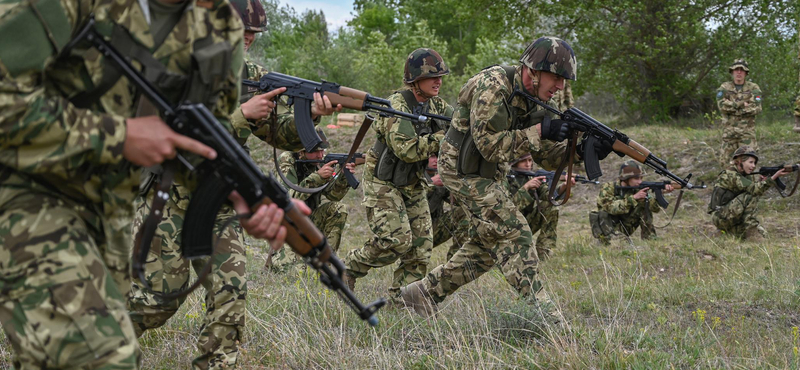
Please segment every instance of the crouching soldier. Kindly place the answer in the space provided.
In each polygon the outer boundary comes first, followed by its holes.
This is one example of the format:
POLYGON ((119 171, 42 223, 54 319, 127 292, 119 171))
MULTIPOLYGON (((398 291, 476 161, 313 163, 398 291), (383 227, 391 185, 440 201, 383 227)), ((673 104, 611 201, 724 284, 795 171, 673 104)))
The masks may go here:
POLYGON ((760 240, 766 236, 766 231, 761 225, 757 217, 758 197, 762 195, 771 187, 775 185, 775 180, 788 173, 782 169, 770 177, 761 176, 753 173, 759 159, 756 151, 751 146, 741 146, 734 153, 732 157, 732 167, 721 172, 716 181, 707 213, 712 214, 712 221, 719 231, 731 234, 742 239, 760 240))
MULTIPOLYGON (((611 182, 604 184, 597 199, 598 210, 590 213, 590 220, 593 236, 603 244, 608 245, 612 236, 619 232, 627 236, 632 235, 637 228, 641 227, 641 237, 643 241, 656 235, 652 214, 661 210, 649 193, 650 188, 629 189, 639 187, 645 174, 640 164, 630 159, 622 164, 619 171, 619 186, 611 182), (619 189, 623 186, 628 189, 619 189)), ((668 193, 674 189, 668 184, 663 192, 668 193)))
MULTIPOLYGON (((347 206, 340 202, 348 192, 349 188, 345 176, 341 175, 335 182, 329 185, 323 190, 313 194, 303 193, 290 189, 289 193, 293 197, 304 201, 312 211, 310 218, 325 236, 334 252, 338 252, 342 234, 348 215, 347 206)), ((324 185, 335 175, 337 161, 331 161, 323 164, 318 162, 304 162, 308 161, 322 161, 325 155, 325 149, 330 146, 322 130, 318 128, 317 133, 323 141, 314 152, 306 152, 302 150, 298 152, 283 152, 279 158, 280 170, 289 181, 302 187, 312 188, 324 185)), ((277 271, 285 271, 297 264, 302 263, 301 258, 287 247, 281 247, 277 250, 271 250, 265 267, 277 271)), ((355 163, 347 163, 346 168, 352 173, 355 169, 355 163)))

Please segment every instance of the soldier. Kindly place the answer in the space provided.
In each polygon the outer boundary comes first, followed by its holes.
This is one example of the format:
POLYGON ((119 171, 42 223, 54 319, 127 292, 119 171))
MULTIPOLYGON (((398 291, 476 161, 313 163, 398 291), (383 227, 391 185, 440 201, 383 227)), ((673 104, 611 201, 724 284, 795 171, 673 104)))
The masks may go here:
POLYGON ((724 82, 719 88, 716 95, 717 103, 723 118, 722 158, 730 158, 733 152, 742 145, 748 145, 757 149, 757 144, 755 132, 755 116, 762 112, 761 91, 758 85, 745 79, 749 72, 748 64, 742 59, 737 59, 729 68, 733 81, 724 82))
MULTIPOLYGON (((218 214, 214 231, 221 238, 216 242, 209 278, 204 281, 206 310, 204 322, 200 329, 197 346, 200 353, 193 361, 193 367, 203 369, 234 366, 238 355, 238 343, 243 339, 246 302, 246 257, 242 232, 238 222, 226 223, 234 211, 225 205, 218 214)), ((185 170, 176 174, 176 180, 172 187, 171 196, 164 209, 162 221, 157 230, 145 264, 145 275, 152 290, 146 289, 138 280, 133 282, 128 307, 138 337, 147 330, 160 327, 179 310, 186 298, 166 299, 159 293, 170 294, 183 288, 188 284, 192 268, 199 274, 210 258, 188 260, 182 256, 180 234, 195 182, 185 170)), ((233 126, 235 137, 243 144, 251 133, 262 140, 286 150, 297 150, 302 147, 290 112, 279 114, 276 128, 266 123, 276 105, 271 100, 286 89, 282 88, 253 97, 250 91, 243 91, 241 95, 245 102, 238 106, 236 100, 229 102, 231 109, 225 119, 233 126)), ((266 25, 266 17, 261 3, 256 0, 236 0, 231 3, 245 24, 244 30, 237 27, 238 37, 245 35, 244 44, 249 49, 255 33, 263 30, 266 25)), ((150 211, 150 202, 156 190, 146 184, 157 183, 161 173, 155 170, 148 170, 143 178, 141 196, 135 200, 137 212, 133 227, 134 233, 138 232, 150 211)), ((332 113, 330 101, 315 94, 312 110, 315 116, 332 113)), ((252 73, 266 73, 248 61, 242 71, 249 77, 261 77, 252 73)))
MULTIPOLYGON (((619 232, 627 236, 632 235, 637 228, 641 226, 641 239, 645 240, 656 236, 656 231, 653 222, 653 213, 660 212, 661 208, 649 193, 649 187, 638 190, 626 189, 618 189, 615 183, 610 182, 603 185, 597 199, 598 210, 590 213, 590 223, 593 235, 602 245, 608 245, 612 236, 619 232)), ((619 175, 619 185, 627 187, 637 187, 641 184, 643 177, 646 173, 638 162, 629 159, 620 166, 619 175)), ((670 193, 673 189, 670 184, 665 187, 664 193, 670 193)))
MULTIPOLYGON (((444 184, 452 193, 457 204, 462 207, 469 218, 471 228, 468 242, 460 248, 448 262, 435 268, 422 280, 408 285, 401 290, 403 301, 420 315, 427 316, 435 312, 439 303, 461 286, 474 280, 490 269, 497 263, 508 281, 521 295, 535 301, 534 295, 541 291, 541 283, 537 280, 538 264, 530 229, 524 217, 515 206, 505 185, 508 162, 529 152, 542 167, 553 169, 566 150, 564 143, 555 143, 548 140, 563 141, 567 136, 568 128, 565 122, 547 117, 544 109, 519 94, 511 94, 520 88, 543 101, 549 101, 555 93, 563 89, 564 79, 575 79, 576 62, 573 50, 565 41, 552 37, 542 37, 533 42, 522 55, 519 66, 511 67, 497 66, 486 68, 471 78, 461 89, 455 114, 439 153, 439 173, 444 184)), ((597 152, 598 158, 605 158, 611 150, 607 145, 598 145, 597 152)))
POLYGON ((564 111, 573 107, 574 107, 574 99, 571 87, 571 81, 567 80, 564 85, 564 89, 559 91, 554 95, 553 100, 558 110, 564 111))
MULTIPOLYGON (((215 158, 216 153, 209 147, 172 131, 157 114, 137 114, 137 88, 114 68, 98 50, 83 43, 62 54, 68 42, 92 16, 107 40, 148 69, 148 79, 168 92, 167 99, 176 104, 185 91, 204 104, 224 123, 235 107, 237 76, 232 72, 241 69, 241 24, 225 1, 195 7, 185 1, 169 6, 157 2, 63 0, 59 1, 6 3, 0 11, 0 27, 4 34, 0 54, 0 132, 3 138, 0 159, 0 288, 0 320, 14 353, 12 361, 16 369, 51 368, 96 368, 137 369, 141 354, 124 302, 129 290, 131 223, 141 166, 152 166, 174 157, 179 148, 207 158, 215 158), (198 73, 216 76, 213 81, 187 80, 186 76, 198 73), (202 54, 211 62, 203 66, 192 64, 190 58, 202 54), (152 5, 154 12, 143 11, 152 5)), ((279 235, 278 223, 264 224, 269 215, 283 217, 274 207, 263 206, 243 225, 260 237, 279 235)), ((234 199, 238 210, 249 208, 240 197, 234 199)))
MULTIPOLYGON (((408 120, 393 118, 378 118, 373 125, 377 136, 375 146, 367 153, 363 179, 364 193, 364 204, 367 208, 367 218, 374 234, 362 248, 350 251, 344 261, 347 268, 345 279, 352 290, 356 279, 365 276, 371 269, 389 265, 400 259, 400 265, 395 269, 392 285, 389 291, 390 299, 397 298, 401 285, 421 279, 427 271, 427 264, 432 247, 431 218, 426 196, 423 174, 429 157, 436 154, 444 134, 445 123, 432 120, 425 123, 413 123, 408 120)), ((405 88, 392 94, 389 99, 396 110, 417 114, 428 113, 451 116, 454 109, 438 96, 443 76, 449 74, 449 69, 440 55, 432 49, 421 48, 413 51, 406 60, 404 78, 405 88)))
POLYGON ((731 167, 721 172, 716 181, 707 212, 712 215, 712 221, 719 231, 727 233, 743 239, 758 241, 767 236, 767 232, 761 225, 757 216, 758 206, 758 197, 762 195, 775 184, 775 180, 788 174, 783 168, 770 177, 760 176, 752 173, 755 169, 759 158, 755 149, 749 146, 742 146, 736 150, 732 156, 731 167))
MULTIPOLYGON (((340 202, 347 193, 350 188, 344 176, 340 176, 336 181, 320 192, 312 194, 298 192, 294 190, 288 190, 291 196, 304 201, 312 211, 310 218, 326 237, 334 252, 338 252, 342 234, 348 215, 347 206, 340 202)), ((300 186, 310 188, 322 186, 334 175, 336 161, 331 161, 322 165, 315 163, 300 163, 296 160, 322 160, 325 155, 325 149, 330 146, 323 131, 317 127, 317 133, 324 140, 316 151, 307 153, 303 150, 296 152, 283 152, 279 158, 280 169, 289 181, 300 186)), ((280 248, 275 251, 271 251, 266 267, 279 271, 283 271, 300 262, 300 257, 286 248, 280 248)), ((355 171, 355 163, 347 163, 346 168, 351 172, 355 171)))
POLYGON ((428 166, 426 170, 430 185, 427 190, 427 198, 432 220, 432 237, 434 249, 452 239, 452 242, 447 253, 448 261, 455 253, 466 241, 468 234, 469 222, 462 208, 452 204, 450 191, 443 184, 437 171, 438 167, 438 156, 431 156, 428 161, 428 166), (449 209, 445 210, 444 203, 450 204, 449 209))
MULTIPOLYGON (((549 186, 544 181, 546 176, 532 177, 513 175, 509 172, 508 180, 509 192, 512 196, 514 203, 524 216, 531 230, 532 235, 539 232, 536 242, 536 250, 538 259, 543 260, 549 257, 551 250, 555 248, 557 241, 557 228, 559 213, 558 207, 553 206, 548 199, 549 186)), ((511 162, 511 168, 528 172, 532 171, 533 160, 531 155, 528 153, 511 162)), ((562 183, 557 193, 563 193, 565 184, 562 183)))

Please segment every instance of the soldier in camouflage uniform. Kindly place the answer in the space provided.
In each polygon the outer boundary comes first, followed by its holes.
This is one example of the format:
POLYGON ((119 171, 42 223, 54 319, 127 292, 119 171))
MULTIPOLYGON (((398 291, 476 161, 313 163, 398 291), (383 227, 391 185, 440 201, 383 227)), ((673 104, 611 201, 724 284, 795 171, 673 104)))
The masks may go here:
MULTIPOLYGON (((641 227, 641 239, 645 240, 656 236, 656 231, 653 222, 653 213, 660 212, 661 208, 654 199, 650 196, 648 187, 640 190, 628 189, 618 189, 617 185, 634 187, 639 186, 645 173, 639 163, 629 159, 620 166, 618 184, 611 182, 604 184, 597 198, 597 204, 598 210, 590 213, 590 224, 592 228, 593 236, 599 240, 601 244, 608 245, 612 236, 619 233, 629 236, 633 234, 637 228, 641 227)), ((667 185, 663 193, 668 193, 673 190, 671 185, 667 185)))
MULTIPOLYGON (((536 242, 536 249, 538 260, 547 259, 552 249, 556 248, 557 238, 557 230, 559 211, 548 199, 549 186, 544 182, 545 176, 531 178, 523 175, 514 175, 509 172, 508 179, 509 192, 512 196, 514 203, 524 216, 531 230, 532 235, 539 232, 536 242)), ((531 171, 533 162, 531 155, 527 154, 510 163, 511 168, 526 171, 531 171)), ((563 192, 563 182, 558 192, 563 192)))
POLYGON ((747 63, 742 59, 738 59, 728 68, 734 80, 722 84, 717 91, 716 97, 718 106, 723 118, 722 156, 723 160, 727 160, 737 148, 743 145, 747 145, 757 148, 757 144, 755 132, 755 118, 762 110, 761 91, 758 85, 745 79, 749 71, 747 63))
POLYGON ((761 226, 757 216, 758 206, 758 197, 762 195, 770 188, 776 184, 775 180, 788 174, 782 169, 770 177, 753 174, 759 158, 754 148, 747 146, 742 146, 735 151, 732 157, 731 167, 721 172, 716 181, 707 212, 712 215, 712 221, 718 230, 743 239, 759 240, 767 235, 766 230, 761 226))
POLYGON ((469 222, 462 208, 452 204, 450 191, 443 184, 437 171, 438 165, 438 156, 433 156, 429 159, 426 171, 430 183, 427 190, 427 198, 432 220, 432 229, 433 247, 434 249, 452 239, 452 242, 447 253, 448 261, 465 242, 468 236, 469 222), (449 208, 445 210, 445 203, 451 204, 449 208))
MULTIPOLYGON (((381 117, 373 125, 377 138, 375 146, 367 153, 363 179, 364 195, 364 204, 367 208, 367 218, 374 234, 361 249, 352 250, 344 260, 347 270, 345 278, 348 285, 354 287, 356 279, 365 276, 369 270, 389 265, 400 259, 400 266, 395 269, 392 285, 389 290, 390 298, 398 297, 401 285, 421 279, 427 271, 427 265, 432 247, 431 222, 424 181, 424 171, 429 157, 437 153, 444 134, 445 122, 430 121, 423 123, 414 123, 404 119, 381 117)), ((443 76, 449 74, 449 69, 440 55, 432 49, 420 48, 409 54, 405 66, 404 81, 406 88, 396 92, 389 97, 393 107, 400 111, 418 114, 427 113, 451 116, 454 109, 438 96, 443 76)))
MULTIPOLYGON (((334 252, 338 252, 342 234, 348 215, 347 205, 340 203, 350 188, 345 177, 341 175, 334 183, 327 186, 323 191, 313 194, 303 193, 290 189, 289 193, 293 197, 304 201, 312 211, 310 218, 325 236, 334 252)), ((317 151, 307 153, 303 150, 296 152, 283 152, 279 158, 279 165, 280 169, 289 181, 302 187, 313 188, 325 185, 334 174, 336 161, 332 161, 322 165, 315 163, 298 163, 297 160, 322 160, 325 154, 324 150, 330 146, 322 130, 318 128, 317 131, 323 142, 317 151)), ((277 271, 284 271, 292 266, 302 262, 299 255, 290 251, 289 247, 281 247, 277 250, 270 252, 271 257, 268 258, 267 267, 277 271)), ((346 166, 351 172, 355 171, 355 163, 347 163, 346 166)))
POLYGON ((67 368, 137 369, 141 353, 124 303, 130 287, 129 277, 132 204, 139 184, 140 166, 152 166, 175 156, 176 149, 184 149, 211 159, 216 155, 211 148, 173 132, 156 114, 137 114, 138 94, 134 85, 120 76, 99 51, 83 43, 56 59, 73 36, 93 15, 100 33, 127 56, 146 66, 148 79, 163 90, 168 100, 177 104, 185 90, 199 102, 206 103, 214 115, 226 122, 236 103, 238 75, 232 72, 241 69, 241 22, 233 15, 227 2, 209 3, 203 7, 178 3, 172 17, 158 11, 147 13, 142 10, 155 2, 58 0, 43 2, 21 1, 5 2, 0 9, 0 119, 2 138, 0 163, 0 320, 13 350, 13 366, 18 369, 67 368), (189 58, 201 54, 213 61, 228 60, 214 69, 192 70, 189 58), (185 76, 202 72, 214 77, 214 82, 188 81, 185 76))
MULTIPOLYGON (((462 207, 469 218, 471 228, 468 242, 460 248, 448 262, 433 269, 423 280, 408 285, 401 290, 403 302, 424 317, 435 312, 437 304, 461 286, 474 280, 497 264, 511 285, 523 296, 532 298, 543 288, 537 278, 538 262, 530 229, 524 217, 514 204, 506 186, 507 162, 531 152, 535 161, 545 168, 554 168, 566 150, 565 144, 552 141, 563 141, 568 133, 567 123, 547 116, 543 108, 517 94, 511 95, 515 90, 522 89, 544 101, 549 101, 555 93, 563 88, 564 79, 575 79, 576 62, 573 50, 565 41, 552 37, 543 37, 533 42, 522 55, 520 66, 511 67, 497 66, 486 68, 471 78, 460 91, 456 111, 439 153, 439 173, 445 186, 451 191, 457 204, 462 207)), ((598 158, 605 158, 611 149, 601 144, 597 149, 598 158)))
MULTIPOLYGON (((193 367, 203 369, 228 367, 235 365, 238 354, 238 342, 242 340, 246 305, 246 258, 243 235, 239 221, 226 223, 234 214, 233 209, 225 205, 217 216, 214 233, 220 236, 211 259, 212 266, 208 278, 204 280, 206 313, 199 333, 197 346, 200 353, 193 361, 193 367)), ((157 230, 146 260, 145 277, 152 291, 147 289, 137 279, 133 282, 128 307, 138 337, 147 330, 162 327, 178 310, 186 298, 166 299, 157 293, 174 293, 188 285, 192 268, 198 275, 210 258, 188 260, 181 255, 181 234, 186 212, 197 180, 182 168, 175 176, 176 180, 171 189, 171 196, 163 210, 162 221, 157 230)), ((268 118, 275 106, 271 99, 284 89, 280 89, 254 96, 251 91, 241 91, 239 107, 233 101, 231 112, 225 119, 232 125, 236 139, 243 144, 251 133, 266 142, 287 150, 297 150, 302 148, 290 111, 279 115, 276 128, 270 127, 268 118)), ((266 18, 261 3, 256 0, 235 0, 231 4, 245 22, 245 29, 238 28, 239 38, 245 32, 245 46, 249 47, 252 34, 265 28, 266 18)), ((151 210, 150 204, 156 190, 150 184, 158 182, 159 172, 148 170, 143 178, 141 196, 135 200, 137 212, 133 227, 134 234, 138 233, 151 210)), ((330 102, 316 95, 313 114, 330 113, 330 102)), ((262 69, 248 62, 248 67, 243 69, 251 78, 250 73, 261 73, 262 69)))

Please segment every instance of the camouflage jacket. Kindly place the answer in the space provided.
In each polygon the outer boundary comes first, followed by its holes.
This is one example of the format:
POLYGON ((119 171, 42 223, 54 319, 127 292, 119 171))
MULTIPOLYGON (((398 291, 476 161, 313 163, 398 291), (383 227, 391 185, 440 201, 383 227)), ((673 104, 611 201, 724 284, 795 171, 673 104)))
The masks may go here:
MULTIPOLYGON (((207 2, 203 7, 191 3, 161 45, 156 46, 139 2, 132 0, 57 0, 38 3, 37 7, 48 7, 34 11, 29 1, 3 5, 0 29, 6 24, 31 30, 17 30, 14 38, 4 37, 0 49, 0 124, 2 145, 0 185, 25 188, 70 198, 93 207, 96 213, 108 217, 113 214, 123 220, 132 214, 132 202, 137 193, 140 170, 122 158, 126 135, 126 119, 136 114, 137 89, 123 77, 103 87, 104 72, 109 73, 104 56, 94 48, 79 45, 68 55, 56 61, 56 56, 92 14, 97 22, 97 29, 108 38, 114 28, 120 28, 130 35, 130 43, 152 50, 152 56, 166 68, 167 76, 186 76, 189 72, 194 49, 226 42, 230 45, 232 54, 229 70, 218 71, 223 77, 217 81, 216 103, 210 110, 228 129, 232 129, 228 120, 238 101, 238 82, 242 66, 243 42, 243 25, 228 2, 207 2), (100 96, 80 107, 73 103, 81 94, 97 92, 100 96), (34 15, 47 13, 47 26, 34 15)), ((164 92, 168 99, 177 100, 182 90, 164 92)))
MULTIPOLYGON (((597 199, 597 204, 598 210, 606 212, 611 215, 623 215, 631 213, 641 202, 632 197, 639 190, 616 190, 614 186, 619 185, 615 182, 610 182, 603 185, 597 199)), ((651 193, 648 193, 647 198, 649 205, 650 211, 654 213, 660 212, 661 209, 651 193)))
MULTIPOLYGON (((483 70, 471 78, 462 88, 458 97, 458 102, 451 125, 460 132, 465 133, 471 130, 472 136, 476 146, 483 158, 490 162, 500 163, 500 169, 495 176, 495 181, 503 181, 509 168, 507 163, 528 153, 532 154, 534 160, 539 166, 548 170, 555 170, 566 148, 566 143, 558 143, 547 140, 541 140, 534 126, 542 121, 544 108, 518 95, 510 103, 506 102, 516 86, 522 89, 521 67, 517 66, 513 84, 508 80, 505 70, 500 66, 493 66, 483 70)), ((439 160, 456 161, 455 155, 445 155, 441 153, 439 160)))
POLYGON ((556 106, 560 111, 564 111, 570 108, 574 107, 574 98, 571 87, 571 80, 564 80, 564 89, 559 91, 554 95, 552 99, 556 106))
POLYGON ((714 187, 727 190, 737 195, 746 192, 754 196, 761 196, 771 187, 775 185, 775 181, 768 177, 763 180, 760 180, 761 175, 756 174, 746 175, 742 174, 732 167, 721 172, 717 178, 714 187))
MULTIPOLYGON (((286 151, 282 153, 279 158, 280 171, 284 174, 289 181, 300 186, 312 188, 321 186, 328 182, 329 179, 324 179, 316 172, 318 168, 317 164, 296 163, 295 153, 286 151)), ((347 193, 349 189, 348 183, 343 175, 321 192, 314 194, 302 193, 290 189, 289 193, 291 197, 303 200, 307 203, 312 210, 329 201, 341 201, 347 193)))
POLYGON ((513 202, 517 207, 526 217, 536 209, 537 205, 537 196, 539 202, 543 201, 548 202, 548 196, 549 188, 547 184, 543 183, 536 189, 525 191, 523 189, 524 184, 528 182, 531 178, 524 176, 516 176, 512 178, 507 177, 507 187, 513 198, 513 202))
POLYGON ((741 90, 737 92, 736 87, 731 80, 722 84, 717 91, 716 97, 718 106, 724 118, 735 117, 752 117, 762 112, 761 99, 761 90, 757 84, 747 81, 743 85, 741 90))

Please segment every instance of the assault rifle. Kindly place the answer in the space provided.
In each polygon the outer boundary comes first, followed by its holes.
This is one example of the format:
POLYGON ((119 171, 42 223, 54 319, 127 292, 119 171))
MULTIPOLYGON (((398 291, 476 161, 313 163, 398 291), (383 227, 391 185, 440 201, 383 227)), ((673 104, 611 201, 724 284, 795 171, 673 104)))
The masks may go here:
MULTIPOLYGON (((529 178, 540 177, 544 176, 546 178, 544 182, 548 183, 552 182, 555 171, 548 171, 541 169, 534 172, 524 170, 520 170, 512 168, 507 176, 510 178, 520 176, 529 178)), ((591 180, 581 175, 573 175, 576 182, 584 184, 592 184, 597 185, 601 183, 595 180, 591 180)), ((567 173, 562 172, 562 176, 567 173)))
POLYGON ((797 188, 798 184, 800 181, 800 164, 786 165, 780 164, 782 165, 771 167, 762 167, 757 171, 753 173, 758 174, 763 176, 770 177, 783 168, 786 172, 797 172, 797 178, 794 185, 792 190, 787 194, 785 194, 786 184, 782 181, 780 177, 775 180, 776 186, 783 197, 787 197, 793 195, 797 188))
POLYGON ((333 106, 340 104, 345 108, 363 111, 376 111, 382 116, 391 116, 403 118, 416 122, 424 122, 430 119, 435 119, 450 122, 451 117, 433 114, 417 115, 400 111, 393 109, 389 100, 372 96, 366 92, 343 86, 336 83, 327 81, 317 82, 275 72, 269 72, 261 77, 258 81, 242 80, 243 85, 255 87, 264 92, 270 91, 286 86, 286 91, 280 95, 288 96, 288 105, 294 106, 294 117, 299 136, 307 152, 313 151, 322 141, 316 133, 311 116, 311 105, 313 101, 313 94, 318 93, 328 97, 333 106))
MULTIPOLYGON (((387 302, 382 299, 364 307, 343 282, 344 265, 337 257, 318 228, 294 205, 286 190, 272 177, 264 175, 246 152, 203 104, 184 103, 176 107, 171 106, 160 92, 122 55, 95 29, 95 20, 91 18, 74 39, 65 46, 63 55, 69 55, 69 51, 78 44, 86 41, 97 50, 150 100, 161 112, 165 121, 174 131, 198 140, 211 147, 218 153, 215 160, 206 160, 196 168, 200 185, 193 194, 187 211, 182 234, 181 252, 184 257, 190 259, 211 256, 214 250, 213 233, 215 222, 220 209, 232 191, 236 190, 254 210, 262 204, 275 204, 286 212, 282 223, 287 229, 286 241, 295 252, 303 256, 304 261, 319 272, 321 282, 339 295, 364 320, 373 326, 378 324, 375 312, 387 302)), ((165 170, 153 201, 151 211, 136 239, 133 260, 133 270, 145 286, 149 288, 144 275, 144 265, 155 230, 160 222, 163 206, 168 198, 176 163, 171 161, 164 163, 165 170)), ((212 262, 208 261, 196 283, 171 297, 187 295, 207 276, 212 262)))
MULTIPOLYGON (((519 89, 515 89, 509 98, 509 102, 515 95, 519 95, 539 105, 568 122, 570 130, 567 149, 555 172, 560 173, 566 168, 571 177, 577 143, 578 132, 583 132, 583 153, 580 154, 584 162, 586 172, 588 179, 598 179, 602 173, 594 147, 599 144, 604 144, 612 147, 613 151, 620 155, 626 155, 654 169, 656 173, 667 177, 685 189, 691 189, 694 185, 689 182, 691 173, 685 178, 681 178, 668 170, 666 162, 654 155, 651 151, 619 131, 610 128, 577 108, 571 108, 563 112, 546 104, 535 97, 519 89)), ((550 186, 549 195, 551 203, 558 205, 564 204, 569 199, 571 184, 568 183, 564 200, 560 203, 555 203, 555 186, 550 186)))
MULTIPOLYGON (((295 163, 320 163, 324 164, 332 161, 336 161, 340 164, 345 164, 348 158, 348 154, 344 153, 333 153, 329 154, 326 154, 323 159, 314 160, 312 159, 298 159, 295 163)), ((350 171, 346 167, 342 166, 346 180, 351 188, 357 189, 360 183, 350 171)), ((358 165, 365 164, 365 158, 363 153, 356 153, 350 158, 349 162, 358 165)))
MULTIPOLYGON (((673 189, 684 189, 681 184, 669 181, 658 181, 656 182, 642 182, 637 186, 624 186, 616 185, 614 190, 639 190, 647 188, 653 191, 657 202, 662 209, 666 209, 670 203, 664 198, 663 191, 667 185, 672 185, 673 189)), ((699 185, 693 185, 690 189, 704 189, 708 187, 702 183, 699 185)))

